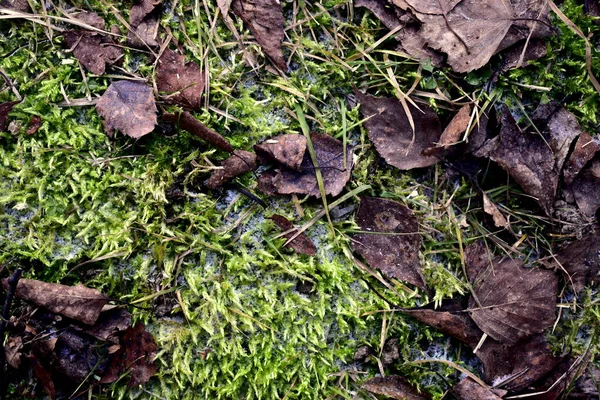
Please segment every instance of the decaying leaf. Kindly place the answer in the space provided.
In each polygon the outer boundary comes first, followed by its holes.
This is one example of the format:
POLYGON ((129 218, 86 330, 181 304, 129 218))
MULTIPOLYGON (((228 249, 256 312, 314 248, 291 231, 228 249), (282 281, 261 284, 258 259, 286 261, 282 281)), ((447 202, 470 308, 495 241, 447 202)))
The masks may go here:
POLYGON ((477 278, 479 282, 475 287, 475 293, 480 304, 472 296, 469 302, 470 314, 473 319, 482 330, 496 340, 505 343, 514 343, 540 333, 545 329, 553 324, 555 317, 558 280, 553 272, 536 268, 526 268, 521 261, 506 259, 502 260, 495 259, 492 267, 482 271, 477 278))
POLYGON ((561 265, 554 269, 558 272, 564 270, 569 276, 566 278, 567 284, 572 284, 574 291, 578 293, 589 285, 594 285, 598 283, 600 279, 600 236, 597 234, 590 234, 563 247, 556 255, 556 261, 561 265))
POLYGON ((495 226, 499 228, 503 228, 508 229, 509 227, 508 221, 506 219, 495 204, 491 201, 485 193, 482 193, 483 199, 483 206, 484 212, 492 216, 495 226))
POLYGON ((440 122, 435 112, 429 107, 425 105, 420 105, 421 111, 411 105, 408 106, 414 121, 415 131, 413 132, 408 118, 400 102, 394 98, 375 97, 356 90, 354 92, 360 103, 360 109, 363 116, 367 119, 363 124, 368 131, 369 138, 373 143, 377 151, 385 160, 389 164, 399 169, 406 170, 431 166, 439 161, 437 157, 423 155, 423 151, 434 146, 434 143, 438 142, 441 134, 440 122))
POLYGON ((109 86, 96 105, 96 109, 98 113, 102 118, 103 125, 106 133, 111 135, 117 130, 128 136, 135 138, 139 138, 151 132, 154 128, 157 122, 156 114, 157 110, 151 87, 142 82, 124 80, 114 82, 109 86))
POLYGON ((470 378, 464 378, 452 389, 453 393, 457 395, 460 400, 501 400, 506 391, 484 387, 470 378))
POLYGON ((272 161, 276 161, 286 167, 297 171, 301 171, 301 165, 306 151, 307 141, 306 136, 299 134, 286 134, 274 137, 254 146, 254 150, 259 157, 261 163, 272 161))
POLYGON ((31 11, 28 0, 3 0, 0 2, 0 6, 6 8, 10 10, 26 13, 30 12, 31 11))
POLYGON ((7 120, 8 115, 12 110, 15 105, 19 103, 19 101, 15 101, 11 102, 8 102, 0 103, 0 132, 4 131, 7 127, 7 120))
MULTIPOLYGON (((286 245, 292 248, 296 253, 303 254, 311 256, 315 255, 317 251, 316 247, 312 241, 305 233, 302 233, 296 237, 296 238, 286 245)), ((293 223, 284 217, 280 215, 275 214, 271 218, 278 227, 284 232, 289 231, 295 228, 293 223)), ((295 231, 284 235, 285 239, 289 239, 295 235, 295 231)))
POLYGON ((384 395, 392 399, 403 400, 423 400, 431 398, 428 394, 420 392, 406 381, 403 377, 395 375, 391 375, 384 377, 378 377, 372 378, 362 383, 362 388, 372 393, 384 395))
POLYGON ((546 1, 534 0, 510 0, 514 11, 512 24, 509 30, 498 47, 497 51, 503 51, 520 42, 528 40, 530 41, 548 36, 553 33, 552 26, 550 23, 549 12, 550 9, 546 1))
POLYGON ((356 222, 362 231, 373 232, 371 233, 360 233, 353 236, 353 247, 355 251, 362 255, 371 266, 380 269, 384 275, 390 278, 396 278, 413 284, 422 288, 426 286, 421 270, 419 258, 419 252, 421 241, 418 222, 410 209, 395 201, 380 198, 362 197, 356 217, 356 222))
POLYGON ((161 92, 165 93, 165 98, 168 103, 177 104, 195 109, 201 108, 201 99, 204 87, 204 76, 199 66, 193 62, 187 62, 184 56, 178 54, 174 51, 166 49, 158 61, 158 65, 156 77, 157 88, 161 92))
POLYGON ((287 71, 287 64, 283 55, 281 48, 284 36, 284 27, 285 21, 281 4, 278 0, 232 0, 231 5, 232 11, 242 19, 254 36, 256 40, 263 50, 265 54, 278 69, 284 72, 287 71))
POLYGON ((232 145, 220 134, 207 127, 187 111, 177 114, 163 114, 161 120, 171 123, 208 142, 216 147, 229 153, 233 153, 234 149, 232 145))
POLYGON ((160 44, 156 39, 158 33, 160 4, 162 0, 135 0, 130 12, 130 25, 131 29, 128 33, 127 41, 129 45, 139 48, 154 47, 160 44))
POLYGON ((99 340, 111 342, 117 344, 119 343, 119 333, 124 331, 130 327, 132 323, 132 316, 127 310, 121 307, 117 307, 106 310, 106 305, 105 308, 100 314, 98 319, 94 325, 86 329, 85 328, 85 333, 90 335, 99 340))
POLYGON ((600 160, 594 160, 591 164, 582 171, 567 188, 572 194, 579 210, 585 215, 589 217, 594 217, 600 207, 600 160))
POLYGON ((34 115, 31 119, 29 123, 29 125, 25 133, 27 135, 34 135, 42 125, 42 120, 40 116, 34 115))
POLYGON ((563 175, 565 184, 570 185, 578 174, 600 149, 600 143, 592 138, 587 132, 583 132, 576 141, 573 151, 565 163, 563 169, 563 175))
POLYGON ((398 17, 398 12, 402 12, 401 10, 397 9, 394 5, 389 3, 385 0, 354 0, 354 7, 362 7, 366 8, 374 14, 382 23, 386 27, 390 30, 397 28, 401 23, 398 17))
POLYGON ((554 199, 558 184, 558 173, 556 169, 553 152, 538 134, 521 132, 510 112, 505 107, 501 113, 501 130, 499 136, 487 142, 492 144, 489 154, 490 158, 497 163, 510 174, 513 179, 522 187, 525 192, 536 198, 546 213, 552 215, 554 199))
POLYGON ((235 150, 229 158, 222 162, 222 169, 218 169, 214 171, 206 182, 206 186, 211 189, 215 189, 232 179, 247 172, 251 171, 257 167, 257 158, 255 153, 242 150, 235 150))
MULTIPOLYGON (((117 62, 124 54, 122 48, 110 44, 114 44, 112 38, 103 35, 96 32, 84 30, 72 30, 64 33, 65 45, 86 69, 97 75, 103 75, 107 65, 110 66, 117 62)), ((104 21, 98 14, 90 12, 82 12, 74 15, 74 17, 90 25, 100 29, 105 29, 105 25, 104 21)))
POLYGON ((527 42, 525 41, 510 48, 503 52, 502 66, 501 67, 502 71, 506 71, 527 66, 529 62, 541 58, 547 54, 547 44, 542 40, 538 39, 534 39, 527 42))
POLYGON ((446 148, 457 143, 461 138, 461 137, 466 131, 468 127, 470 121, 471 113, 471 106, 468 104, 464 105, 452 119, 448 125, 444 130, 437 145, 446 148))
POLYGON ((468 279, 471 284, 474 284, 479 278, 485 276, 480 273, 489 268, 494 268, 492 263, 493 257, 487 249, 485 243, 481 239, 467 246, 464 250, 465 264, 468 279))
MULTIPOLYGON (((346 165, 344 165, 344 151, 342 142, 326 134, 312 133, 311 138, 317 161, 322 176, 326 194, 336 196, 342 191, 350 176, 353 163, 352 146, 346 146, 346 165)), ((305 152, 299 172, 283 166, 265 172, 259 177, 258 188, 264 193, 273 195, 278 194, 290 194, 294 193, 311 195, 317 197, 321 196, 315 171, 315 167, 308 152, 305 152)))
MULTIPOLYGON (((109 298, 99 292, 98 290, 85 287, 81 285, 75 286, 69 286, 53 283, 49 283, 28 279, 21 279, 18 283, 16 291, 16 297, 28 301, 53 312, 78 321, 88 325, 93 325, 98 318, 102 309, 108 303, 109 298)), ((7 287, 7 281, 3 280, 4 287, 7 287)))
POLYGON ((6 361, 12 368, 17 369, 21 366, 22 356, 21 350, 23 346, 22 338, 18 336, 10 336, 7 341, 6 345, 4 347, 5 357, 6 361))
POLYGON ((509 1, 503 0, 488 0, 483 3, 479 0, 431 0, 427 1, 417 0, 391 0, 394 4, 405 10, 409 9, 422 24, 419 34, 426 40, 429 46, 446 54, 448 64, 457 72, 468 72, 479 68, 486 64, 495 52, 511 26, 514 12, 509 1))

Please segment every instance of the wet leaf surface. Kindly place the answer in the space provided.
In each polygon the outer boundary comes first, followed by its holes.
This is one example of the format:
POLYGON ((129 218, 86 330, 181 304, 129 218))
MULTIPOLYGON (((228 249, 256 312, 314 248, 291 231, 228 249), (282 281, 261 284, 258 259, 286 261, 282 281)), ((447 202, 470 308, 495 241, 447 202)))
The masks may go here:
POLYGON ((187 62, 184 56, 179 54, 167 48, 159 59, 156 78, 157 87, 167 102, 173 104, 177 104, 194 109, 199 109, 202 105, 201 100, 204 87, 204 76, 198 64, 191 62, 187 62))
POLYGON ((452 390, 455 395, 457 395, 460 400, 501 400, 502 396, 507 392, 504 391, 500 391, 499 390, 500 394, 496 393, 497 389, 492 389, 486 388, 481 385, 468 377, 461 380, 458 384, 454 386, 452 390))
POLYGON ((284 72, 287 72, 287 65, 281 48, 284 37, 284 27, 285 21, 281 5, 278 0, 232 0, 231 5, 233 12, 241 18, 253 35, 265 54, 278 69, 284 72))
POLYGON ((501 342, 513 344, 542 332, 554 322, 555 317, 558 280, 553 272, 536 268, 526 268, 521 261, 506 259, 494 259, 492 268, 487 268, 481 272, 477 278, 478 283, 474 289, 482 309, 473 297, 469 300, 470 315, 480 328, 491 337, 501 342))
POLYGON ((395 201, 380 198, 362 197, 355 221, 361 230, 374 233, 361 233, 353 235, 353 249, 367 260, 370 266, 380 269, 386 277, 399 279, 413 284, 422 288, 426 286, 421 270, 419 258, 419 252, 421 244, 418 221, 409 208, 395 201))
POLYGON ((439 140, 441 133, 440 123, 436 113, 429 107, 425 105, 420 105, 421 111, 410 105, 408 106, 414 121, 415 129, 414 135, 407 116, 400 102, 394 98, 375 97, 356 90, 354 92, 360 103, 360 109, 363 116, 368 119, 363 124, 368 131, 369 138, 373 143, 377 151, 385 160, 389 164, 402 170, 407 170, 430 166, 440 161, 437 157, 422 155, 423 151, 435 145, 439 140))
MULTIPOLYGON (((291 247, 296 253, 312 256, 316 255, 317 251, 316 247, 312 241, 305 233, 302 233, 285 246, 291 247)), ((271 218, 278 227, 284 232, 289 231, 295 228, 294 224, 283 216, 275 214, 271 218)), ((288 240, 295 235, 295 232, 291 232, 283 236, 288 240)))
POLYGON ((221 164, 222 168, 213 171, 210 177, 206 182, 206 186, 211 189, 215 189, 222 186, 225 183, 238 176, 253 170, 257 167, 257 158, 255 153, 242 150, 235 150, 232 155, 221 164))
MULTIPOLYGON (((353 165, 352 147, 347 145, 346 154, 346 163, 344 167, 344 152, 342 142, 326 134, 312 133, 311 138, 317 161, 322 176, 326 194, 336 196, 341 192, 349 179, 353 165)), ((305 152, 299 172, 283 166, 276 167, 261 174, 258 183, 258 189, 267 194, 305 194, 320 197, 320 193, 314 166, 308 152, 305 152)))
MULTIPOLYGON (((75 286, 70 286, 27 279, 21 279, 18 283, 16 293, 16 297, 45 308, 53 312, 78 321, 88 325, 93 325, 98 318, 102 309, 108 302, 109 298, 94 289, 88 288, 81 285, 75 286)), ((3 279, 3 284, 6 289, 7 282, 3 279)))
POLYGON ((384 395, 391 399, 404 400, 422 400, 431 398, 428 394, 419 392, 416 388, 412 386, 402 377, 395 375, 390 375, 385 377, 378 377, 372 378, 362 383, 362 388, 372 393, 384 395))
POLYGON ((298 134, 287 134, 274 137, 254 146, 254 150, 260 158, 262 164, 273 161, 277 162, 284 166, 293 170, 300 171, 302 162, 306 151, 307 141, 305 136, 298 134))
POLYGON ((185 130, 194 135, 208 142, 216 147, 229 153, 233 153, 234 149, 232 145, 221 135, 203 124, 191 114, 185 110, 184 112, 177 114, 163 114, 161 120, 168 122, 175 125, 180 128, 185 130))
POLYGON ((102 118, 103 125, 106 133, 111 135, 117 130, 128 136, 135 138, 139 138, 153 131, 157 121, 156 115, 157 111, 151 87, 148 86, 144 83, 133 81, 124 80, 114 82, 109 86, 96 105, 96 109, 102 118))

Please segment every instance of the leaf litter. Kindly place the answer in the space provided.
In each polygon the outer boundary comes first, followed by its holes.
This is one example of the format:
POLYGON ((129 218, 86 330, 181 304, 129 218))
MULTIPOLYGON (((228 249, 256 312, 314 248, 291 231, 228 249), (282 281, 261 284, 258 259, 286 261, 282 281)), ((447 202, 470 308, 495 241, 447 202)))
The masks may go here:
POLYGON ((202 104, 201 101, 204 88, 204 75, 199 66, 193 62, 187 62, 184 56, 179 54, 172 50, 166 49, 158 60, 158 66, 156 74, 156 80, 158 91, 164 93, 164 97, 167 103, 176 104, 193 109, 200 109, 202 104))

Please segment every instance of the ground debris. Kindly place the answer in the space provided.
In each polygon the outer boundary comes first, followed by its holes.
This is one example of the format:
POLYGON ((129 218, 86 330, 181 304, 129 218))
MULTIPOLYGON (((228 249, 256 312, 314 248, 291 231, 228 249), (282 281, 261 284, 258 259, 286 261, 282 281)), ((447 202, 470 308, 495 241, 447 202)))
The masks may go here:
MULTIPOLYGON (((293 249, 297 253, 312 256, 316 255, 317 249, 311 239, 304 233, 300 233, 299 235, 286 245, 293 249)), ((288 240, 293 237, 296 233, 294 224, 286 218, 277 214, 271 216, 271 220, 284 232, 291 231, 283 236, 288 240)))
POLYGON ((596 234, 591 234, 583 237, 564 246, 557 252, 555 256, 547 260, 546 264, 557 272, 562 272, 567 274, 566 279, 567 284, 577 293, 581 292, 584 288, 590 285, 596 285, 600 279, 600 235, 596 234))
POLYGON ((8 124, 8 115, 12 110, 15 105, 20 103, 20 101, 14 101, 10 102, 6 102, 0 103, 0 132, 4 131, 7 128, 8 124))
POLYGON ((191 62, 186 62, 185 57, 171 50, 166 49, 158 60, 158 66, 156 76, 156 82, 158 90, 164 93, 163 97, 167 103, 176 104, 194 109, 200 109, 202 104, 201 100, 204 88, 204 75, 197 63, 191 62))
POLYGON ((213 171, 210 177, 206 182, 206 186, 211 189, 215 189, 222 186, 225 183, 238 176, 255 169, 257 165, 257 158, 255 153, 242 150, 235 150, 229 158, 221 163, 222 168, 213 171))
POLYGON ((254 146, 255 151, 259 157, 259 159, 262 164, 273 161, 277 162, 286 167, 296 171, 300 171, 302 162, 306 151, 307 141, 306 137, 300 134, 286 134, 270 138, 261 143, 254 146))
POLYGON ((162 115, 161 120, 171 123, 208 142, 218 148, 229 153, 233 153, 234 149, 232 145, 220 134, 207 127, 186 110, 177 114, 172 114, 166 113, 162 115))
POLYGON ((362 383, 362 388, 372 393, 384 395, 392 399, 403 400, 423 400, 431 398, 427 393, 422 393, 420 392, 406 381, 403 377, 395 375, 390 375, 385 377, 374 377, 362 383))
POLYGON ((456 394, 460 400, 500 400, 506 393, 506 391, 483 387, 472 379, 468 377, 462 379, 458 384, 454 386, 452 390, 454 394, 456 394))
POLYGON ((130 29, 127 38, 127 43, 133 47, 144 49, 151 47, 156 47, 161 44, 156 40, 158 32, 159 22, 159 16, 162 0, 135 0, 130 12, 130 29))

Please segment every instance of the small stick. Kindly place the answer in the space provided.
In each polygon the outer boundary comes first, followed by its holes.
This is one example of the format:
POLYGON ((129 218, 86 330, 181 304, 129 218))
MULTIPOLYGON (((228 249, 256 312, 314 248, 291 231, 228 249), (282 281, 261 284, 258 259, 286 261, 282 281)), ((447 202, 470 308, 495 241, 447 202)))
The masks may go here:
MULTIPOLYGON (((19 267, 15 271, 7 281, 8 284, 7 293, 2 312, 0 323, 0 344, 4 344, 4 337, 10 312, 10 308, 15 294, 18 282, 21 277, 22 271, 19 267)), ((4 400, 6 397, 7 384, 6 377, 7 366, 4 348, 0 345, 0 371, 2 372, 0 375, 0 399, 4 400)))

